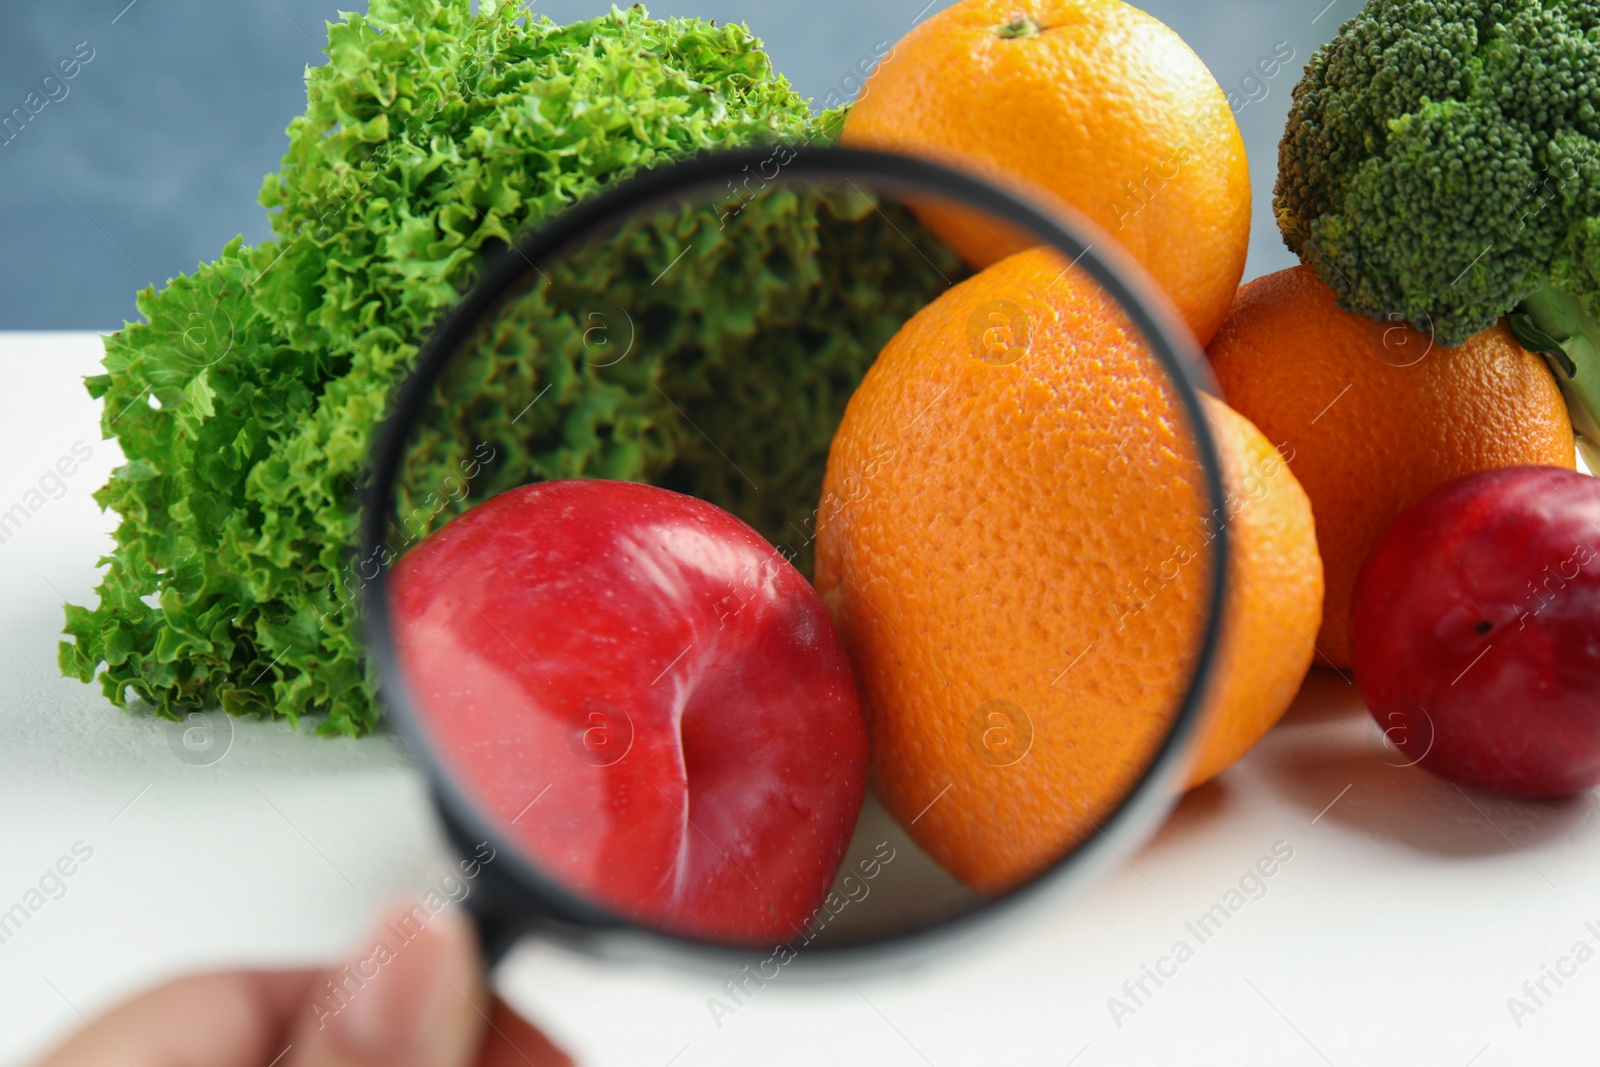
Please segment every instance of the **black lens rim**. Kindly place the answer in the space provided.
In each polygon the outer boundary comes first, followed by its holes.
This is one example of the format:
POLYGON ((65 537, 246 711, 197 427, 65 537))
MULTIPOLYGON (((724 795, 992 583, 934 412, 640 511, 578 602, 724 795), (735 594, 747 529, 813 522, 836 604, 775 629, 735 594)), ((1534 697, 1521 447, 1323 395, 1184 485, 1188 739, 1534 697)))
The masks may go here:
MULTIPOLYGON (((528 273, 578 240, 650 206, 704 190, 720 190, 773 162, 779 147, 790 156, 773 182, 807 178, 866 179, 873 187, 957 202, 1040 236, 1110 293, 1145 338, 1171 380, 1191 423, 1213 514, 1226 514, 1220 460, 1199 396, 1207 384, 1201 351, 1166 301, 1114 241, 1066 204, 1033 202, 1035 197, 925 159, 860 149, 799 145, 765 146, 706 154, 639 173, 605 192, 562 212, 503 252, 431 333, 379 431, 363 496, 361 561, 382 561, 359 592, 367 646, 392 726, 424 769, 454 837, 501 843, 501 834, 458 787, 431 746, 400 670, 389 605, 388 576, 398 558, 387 546, 388 519, 409 435, 445 368, 485 316, 494 312, 528 273)), ((991 921, 1080 869, 1136 817, 1160 801, 1197 730, 1221 642, 1228 571, 1228 529, 1219 523, 1211 543, 1212 585, 1208 599, 1206 628, 1193 677, 1178 714, 1155 756, 1099 830, 1025 884, 951 919, 876 939, 808 946, 802 955, 835 960, 919 948, 991 921)), ((550 879, 508 846, 496 858, 526 894, 526 916, 479 916, 503 931, 509 923, 582 944, 616 931, 702 957, 747 959, 749 951, 718 942, 668 934, 598 909, 550 879)))

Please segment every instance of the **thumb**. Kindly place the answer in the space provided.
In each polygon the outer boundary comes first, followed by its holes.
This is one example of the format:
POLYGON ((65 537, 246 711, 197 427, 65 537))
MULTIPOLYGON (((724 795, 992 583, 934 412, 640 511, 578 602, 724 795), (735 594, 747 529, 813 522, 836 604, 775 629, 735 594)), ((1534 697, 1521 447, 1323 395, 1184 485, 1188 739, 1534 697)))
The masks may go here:
POLYGON ((433 914, 419 905, 390 911, 362 940, 344 965, 323 973, 308 988, 309 1008, 295 1026, 285 1067, 465 1067, 474 1061, 487 1021, 488 999, 481 956, 475 933, 465 916, 451 906, 433 914))

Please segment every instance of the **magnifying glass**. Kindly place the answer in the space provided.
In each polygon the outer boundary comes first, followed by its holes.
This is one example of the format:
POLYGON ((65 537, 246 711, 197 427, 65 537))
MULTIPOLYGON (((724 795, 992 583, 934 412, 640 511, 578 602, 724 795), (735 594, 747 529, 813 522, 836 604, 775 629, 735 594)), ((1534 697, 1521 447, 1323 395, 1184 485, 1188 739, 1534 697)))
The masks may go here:
POLYGON ((1202 357, 1171 309, 1113 242, 1074 215, 931 162, 858 150, 779 145, 708 156, 642 173, 561 215, 499 256, 428 341, 381 434, 363 524, 368 642, 391 719, 428 773, 444 825, 473 878, 467 900, 493 959, 523 934, 563 940, 604 955, 765 958, 802 970, 934 952, 1082 884, 1149 834, 1182 783, 1220 634, 1226 554, 1223 484, 1200 393, 1202 357))

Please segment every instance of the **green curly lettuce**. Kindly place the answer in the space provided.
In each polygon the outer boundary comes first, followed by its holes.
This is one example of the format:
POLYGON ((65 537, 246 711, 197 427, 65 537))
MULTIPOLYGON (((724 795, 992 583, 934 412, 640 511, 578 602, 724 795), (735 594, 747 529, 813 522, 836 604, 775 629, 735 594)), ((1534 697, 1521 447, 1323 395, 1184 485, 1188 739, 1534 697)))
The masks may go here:
MULTIPOLYGON (((375 429, 430 327, 457 302, 487 260, 523 231, 633 172, 709 149, 829 138, 838 115, 813 116, 743 27, 649 18, 639 6, 563 28, 512 3, 471 14, 467 0, 374 0, 370 11, 329 27, 328 63, 308 72, 308 111, 289 126, 290 149, 261 192, 277 239, 250 249, 233 240, 216 261, 137 298, 143 319, 106 339, 105 372, 87 381, 127 459, 96 498, 120 517, 95 608, 68 606, 63 673, 99 684, 115 704, 138 698, 166 718, 197 706, 288 719, 319 712, 318 733, 361 735, 380 721, 373 674, 361 648, 356 597, 375 560, 353 560, 359 490, 375 429)), ((777 189, 748 203, 733 227, 708 207, 641 222, 613 242, 579 255, 490 326, 449 376, 409 460, 389 550, 396 554, 472 501, 531 478, 583 476, 650 480, 716 501, 804 555, 829 440, 851 391, 882 343, 962 269, 904 213, 860 195, 777 189), (582 312, 600 300, 650 319, 637 350, 618 362, 592 359, 582 312), (715 287, 691 271, 666 270, 692 245, 696 261, 739 265, 715 287)))

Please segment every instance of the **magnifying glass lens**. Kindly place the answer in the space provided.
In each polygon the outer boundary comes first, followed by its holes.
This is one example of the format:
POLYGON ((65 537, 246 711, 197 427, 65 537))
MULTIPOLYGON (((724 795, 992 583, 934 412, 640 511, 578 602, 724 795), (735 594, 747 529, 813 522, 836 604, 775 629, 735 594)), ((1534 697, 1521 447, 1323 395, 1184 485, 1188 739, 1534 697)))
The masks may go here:
POLYGON ((379 653, 389 664, 385 698, 433 774, 451 822, 482 838, 527 894, 526 906, 723 946, 858 945, 925 933, 1094 860, 1180 777, 1219 613, 1217 476, 1188 364, 1196 355, 1098 236, 943 170, 874 156, 781 148, 643 177, 505 254, 425 353, 380 467, 384 558, 398 559, 383 585, 379 653), (1022 249, 978 270, 941 238, 956 218, 965 245, 1022 249))

